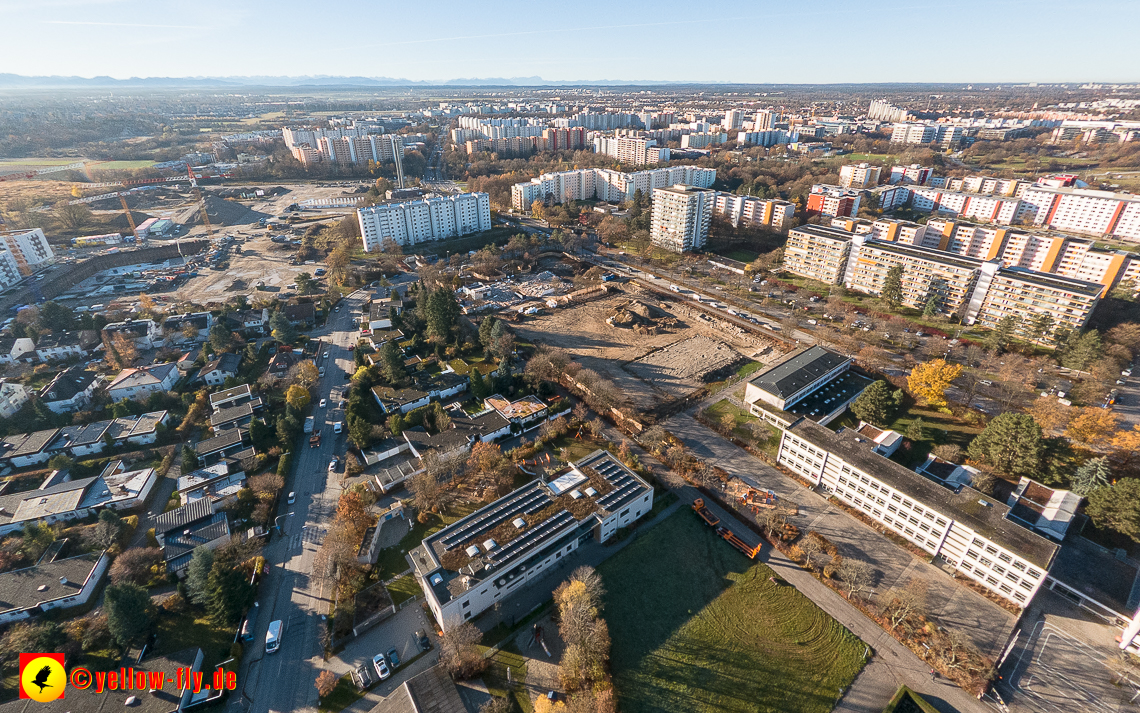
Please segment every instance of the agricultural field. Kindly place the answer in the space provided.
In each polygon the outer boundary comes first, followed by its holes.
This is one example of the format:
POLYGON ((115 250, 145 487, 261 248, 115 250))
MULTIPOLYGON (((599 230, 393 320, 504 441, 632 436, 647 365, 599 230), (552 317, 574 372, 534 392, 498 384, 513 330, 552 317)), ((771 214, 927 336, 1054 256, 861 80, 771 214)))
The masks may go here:
POLYGON ((646 533, 599 567, 607 591, 603 612, 613 640, 611 662, 620 709, 626 713, 674 712, 825 713, 834 707, 840 690, 850 684, 864 665, 864 644, 790 585, 770 578, 774 573, 764 564, 754 564, 716 535, 685 507, 646 533))

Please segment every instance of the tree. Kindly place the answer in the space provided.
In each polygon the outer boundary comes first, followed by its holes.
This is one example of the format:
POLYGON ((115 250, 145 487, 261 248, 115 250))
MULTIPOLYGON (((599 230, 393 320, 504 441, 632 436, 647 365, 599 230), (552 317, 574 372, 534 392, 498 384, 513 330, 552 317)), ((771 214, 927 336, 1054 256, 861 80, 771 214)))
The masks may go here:
POLYGON ((935 446, 931 452, 935 456, 949 462, 957 462, 961 455, 962 448, 955 444, 941 444, 935 446))
POLYGON ((448 342, 457 325, 460 313, 459 307, 451 291, 446 287, 441 286, 431 293, 427 300, 426 311, 427 332, 428 336, 442 342, 448 342))
POLYGON ((291 344, 296 338, 296 332, 283 311, 277 310, 271 316, 269 322, 272 336, 281 343, 286 344, 291 344))
POLYGON ((307 295, 316 293, 319 289, 317 282, 313 279, 312 275, 307 272, 302 272, 296 275, 295 282, 299 295, 307 295))
POLYGON ((1004 351, 1011 342, 1020 326, 1021 320, 1017 315, 1010 314, 1002 317, 987 336, 986 343, 986 347, 991 351, 999 354, 1004 351))
POLYGON ((924 424, 921 418, 914 418, 908 425, 904 434, 906 438, 913 442, 924 440, 925 436, 925 431, 924 424))
POLYGON ((39 306, 37 324, 41 330, 56 332, 70 330, 75 328, 75 314, 70 308, 53 301, 49 301, 39 306))
POLYGON ((316 677, 315 685, 321 698, 325 698, 331 694, 336 687, 339 678, 332 671, 324 670, 316 677))
POLYGON ((478 713, 513 713, 515 706, 511 698, 503 696, 495 696, 484 702, 480 707, 478 713))
POLYGON ((229 555, 216 558, 207 580, 207 611, 214 622, 222 626, 236 624, 242 613, 253 601, 254 589, 246 573, 240 569, 229 555))
POLYGON ((1115 413, 1110 409, 1095 407, 1086 407, 1078 410, 1076 414, 1070 421, 1066 430, 1066 435, 1072 440, 1087 446, 1096 446, 1105 442, 1110 442, 1117 429, 1119 420, 1115 413))
POLYGON ((970 444, 967 450, 970 458, 978 462, 987 463, 1004 474, 1036 476, 1044 449, 1041 428, 1028 414, 1006 412, 995 417, 970 444))
POLYGON ((380 355, 382 370, 389 383, 394 386, 399 386, 402 382, 406 375, 403 355, 399 347, 394 340, 388 340, 383 346, 380 351, 380 355))
POLYGON ((122 530, 122 522, 120 518, 113 510, 106 509, 100 512, 96 526, 93 535, 93 539, 98 545, 104 549, 110 548, 118 539, 122 530))
POLYGON ((110 569, 110 577, 113 584, 129 583, 144 586, 149 582, 153 575, 153 569, 163 562, 163 555, 161 549, 148 547, 137 547, 126 550, 116 557, 110 569))
POLYGON ((490 391, 482 375, 481 371, 477 368, 473 367, 470 371, 470 390, 473 396, 477 401, 481 402, 486 398, 491 395, 490 391))
POLYGON ((903 265, 894 265, 888 269, 884 282, 881 297, 891 310, 897 310, 902 304, 904 295, 902 285, 903 269, 903 265))
POLYGON ((289 386, 286 392, 286 403, 290 406, 298 411, 303 411, 309 404, 311 397, 307 389, 298 384, 294 384, 289 386))
POLYGON ((104 607, 110 632, 121 645, 126 646, 140 639, 152 626, 154 614, 154 607, 145 589, 135 584, 125 583, 107 586, 104 595, 104 607))
POLYGON ((927 584, 924 580, 915 578, 908 580, 903 588, 895 590, 893 598, 884 608, 890 622, 890 629, 893 630, 911 616, 921 616, 924 612, 926 604, 927 584))
POLYGON ((213 551, 199 545, 193 552, 192 557, 187 569, 186 586, 189 599, 196 604, 205 605, 209 600, 209 578, 215 559, 213 551))
POLYGON ((225 352, 233 346, 234 340, 232 331, 224 324, 224 320, 220 319, 211 327, 209 334, 208 341, 211 347, 217 352, 225 352))
POLYGON ((499 321, 494 315, 489 315, 482 320, 479 329, 479 341, 485 349, 490 349, 492 342, 492 338, 491 334, 495 324, 499 321))
POLYGON ((181 471, 183 475, 187 474, 197 469, 199 464, 198 457, 193 449, 190 445, 186 444, 181 448, 181 471))
POLYGON ((922 313, 924 317, 933 317, 937 315, 940 309, 940 304, 937 292, 933 290, 931 290, 927 297, 922 313))
POLYGON ((843 582, 849 598, 860 595, 864 591, 870 588, 874 580, 874 571, 870 564, 862 560, 851 558, 844 558, 838 569, 839 578, 843 582))
POLYGON ((199 328, 193 323, 188 321, 183 324, 180 330, 182 337, 187 341, 193 341, 197 340, 200 333, 199 328))
POLYGON ((1102 343, 1098 331, 1094 329, 1082 334, 1074 331, 1069 336, 1063 350, 1061 362, 1065 367, 1079 371, 1085 371, 1100 358, 1102 351, 1102 343))
POLYGON ((1135 541, 1140 542, 1140 479, 1125 478, 1110 486, 1098 488, 1090 493, 1085 511, 1098 527, 1110 529, 1129 537, 1135 541))
POLYGON ((304 360, 291 367, 288 373, 291 383, 299 385, 307 390, 314 385, 320 377, 319 370, 312 360, 304 360))
POLYGON ((955 378, 959 376, 962 371, 962 366, 957 364, 949 364, 943 359, 936 359, 915 366, 908 377, 907 384, 911 391, 920 397, 925 399, 929 405, 937 408, 946 406, 945 392, 955 378))
POLYGON ((1078 495, 1087 496, 1095 490, 1109 485, 1110 471, 1106 457, 1101 457, 1088 460, 1078 468, 1072 478, 1071 490, 1078 495))
POLYGON ((63 453, 61 453, 49 459, 48 464, 49 469, 54 470, 67 470, 74 465, 74 460, 63 453))
POLYGON ((470 678, 482 672, 489 664, 489 659, 485 659, 478 647, 483 633, 470 621, 459 623, 452 623, 443 633, 440 639, 440 662, 452 677, 461 680, 470 678))
POLYGON ((1051 396, 1041 396, 1032 403, 1027 412, 1040 426, 1044 433, 1051 433, 1065 430, 1072 416, 1072 407, 1062 404, 1059 399, 1051 396))
POLYGON ((889 422, 893 416, 897 404, 892 394, 892 390, 887 382, 883 380, 878 380, 869 385, 855 400, 850 407, 853 414, 862 421, 878 426, 882 426, 889 422))
POLYGON ((1121 472, 1131 469, 1140 462, 1140 425, 1136 425, 1132 429, 1118 432, 1112 439, 1111 446, 1113 450, 1112 457, 1115 467, 1121 472))
POLYGON ((1028 333, 1033 339, 1035 347, 1046 337, 1050 335, 1055 324, 1055 319, 1050 315, 1046 313, 1041 313, 1031 318, 1028 328, 1028 333))

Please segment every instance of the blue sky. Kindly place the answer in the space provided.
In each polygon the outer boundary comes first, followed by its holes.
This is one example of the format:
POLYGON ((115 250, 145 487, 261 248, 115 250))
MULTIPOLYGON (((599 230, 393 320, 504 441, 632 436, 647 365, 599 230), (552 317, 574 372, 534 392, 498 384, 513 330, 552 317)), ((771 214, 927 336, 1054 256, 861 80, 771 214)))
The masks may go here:
POLYGON ((0 71, 27 75, 130 76, 337 75, 382 76, 432 81, 463 77, 542 77, 553 80, 650 80, 780 83, 879 82, 1140 82, 1140 58, 1136 54, 1140 1, 1016 0, 909 1, 717 2, 565 0, 561 2, 348 2, 208 0, 0 0, 5 46, 0 71))

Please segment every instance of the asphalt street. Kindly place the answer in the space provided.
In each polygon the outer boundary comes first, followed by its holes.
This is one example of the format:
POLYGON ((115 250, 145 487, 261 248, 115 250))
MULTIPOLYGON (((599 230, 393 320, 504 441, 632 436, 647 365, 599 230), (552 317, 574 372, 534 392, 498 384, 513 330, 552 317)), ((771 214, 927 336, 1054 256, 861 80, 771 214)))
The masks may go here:
POLYGON ((332 424, 345 418, 338 404, 354 365, 349 346, 355 343, 356 328, 353 321, 367 293, 361 290, 345 298, 323 328, 312 331, 311 337, 326 342, 317 360, 326 372, 317 382, 317 399, 328 399, 326 408, 314 407, 317 425, 324 430, 320 447, 308 448, 308 434, 299 438, 294 457, 294 474, 284 488, 297 494, 294 505, 283 505, 276 522, 279 527, 265 551, 267 569, 257 594, 261 612, 253 641, 248 642, 239 674, 240 696, 233 698, 232 709, 261 713, 269 711, 292 711, 318 704, 314 683, 323 663, 319 632, 330 604, 323 580, 311 577, 314 557, 322 542, 338 501, 347 434, 334 434, 332 424), (285 623, 280 651, 266 656, 264 645, 268 624, 276 619, 285 623), (336 472, 329 471, 329 463, 335 455, 339 462, 336 472))

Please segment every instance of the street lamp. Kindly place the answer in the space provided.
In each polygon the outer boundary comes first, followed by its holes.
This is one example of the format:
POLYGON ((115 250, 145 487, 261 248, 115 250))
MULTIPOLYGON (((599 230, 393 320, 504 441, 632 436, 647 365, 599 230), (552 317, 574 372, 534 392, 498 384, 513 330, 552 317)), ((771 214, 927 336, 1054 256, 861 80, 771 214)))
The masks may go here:
POLYGON ((293 516, 296 513, 290 512, 283 515, 277 517, 274 521, 274 528, 279 532, 281 532, 281 529, 278 523, 280 519, 293 516))

